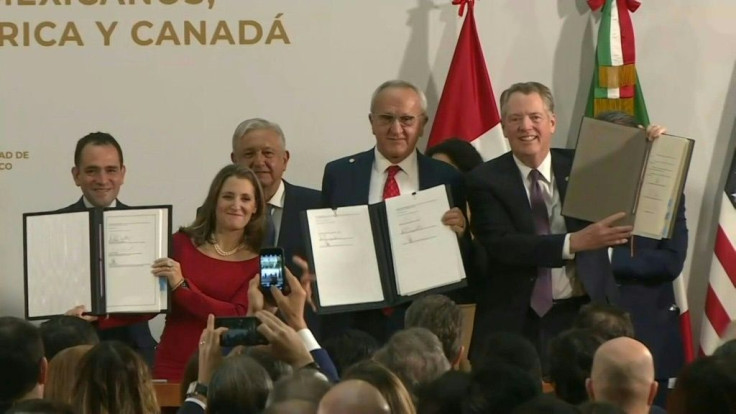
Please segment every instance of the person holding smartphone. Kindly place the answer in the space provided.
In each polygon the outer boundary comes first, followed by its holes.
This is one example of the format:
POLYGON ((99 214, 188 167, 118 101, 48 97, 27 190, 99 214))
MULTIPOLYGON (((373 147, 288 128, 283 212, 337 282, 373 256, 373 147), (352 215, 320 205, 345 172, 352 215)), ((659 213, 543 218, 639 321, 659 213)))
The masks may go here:
POLYGON ((262 189, 255 174, 248 168, 236 165, 228 165, 219 171, 212 182, 208 194, 196 219, 190 226, 180 228, 173 238, 173 257, 159 259, 154 262, 152 272, 155 276, 166 278, 172 290, 172 309, 167 318, 158 349, 154 366, 154 377, 176 382, 180 381, 188 358, 197 350, 201 332, 206 326, 208 315, 225 316, 245 316, 248 310, 248 295, 249 283, 259 272, 259 253, 265 230, 265 202, 262 189))

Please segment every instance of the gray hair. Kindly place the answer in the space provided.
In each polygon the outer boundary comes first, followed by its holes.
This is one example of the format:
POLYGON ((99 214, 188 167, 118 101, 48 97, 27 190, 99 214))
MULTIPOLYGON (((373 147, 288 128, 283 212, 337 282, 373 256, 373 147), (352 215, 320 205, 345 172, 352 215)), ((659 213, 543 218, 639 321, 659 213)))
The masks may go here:
POLYGON ((286 148, 285 143, 285 136, 280 126, 276 123, 260 118, 252 118, 241 122, 236 128, 233 134, 232 142, 233 152, 238 140, 251 131, 265 129, 275 131, 279 136, 284 150, 286 148))
POLYGON ((390 80, 381 84, 373 93, 371 98, 370 111, 372 114, 374 109, 376 100, 379 94, 386 89, 391 88, 397 88, 410 89, 414 91, 419 97, 420 101, 420 105, 423 113, 426 117, 427 107, 427 100, 424 92, 413 84, 409 82, 402 80, 390 80))
POLYGON ((415 327, 403 330, 394 334, 385 345, 375 353, 373 359, 385 366, 400 378, 410 393, 415 393, 420 387, 433 381, 450 370, 451 366, 444 353, 442 345, 436 335, 425 328, 415 327))
POLYGON ((500 100, 501 120, 505 119, 508 107, 508 102, 512 94, 518 92, 525 95, 529 95, 536 92, 542 99, 547 109, 550 113, 554 114, 554 100, 550 89, 545 85, 538 82, 522 82, 520 83, 516 83, 512 85, 501 94, 500 100))
POLYGON ((456 303, 446 296, 437 294, 425 296, 414 301, 406 311, 405 318, 405 327, 421 327, 426 328, 436 335, 442 344, 443 350, 449 362, 455 362, 462 351, 462 334, 463 318, 462 311, 456 303))

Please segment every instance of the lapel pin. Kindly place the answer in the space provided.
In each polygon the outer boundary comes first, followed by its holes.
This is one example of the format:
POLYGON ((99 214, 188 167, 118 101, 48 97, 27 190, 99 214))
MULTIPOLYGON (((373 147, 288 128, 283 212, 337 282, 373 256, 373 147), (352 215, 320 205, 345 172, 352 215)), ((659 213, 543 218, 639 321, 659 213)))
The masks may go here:
POLYGON ((354 158, 350 158, 349 161, 349 163, 354 163, 355 161, 355 159, 354 158))

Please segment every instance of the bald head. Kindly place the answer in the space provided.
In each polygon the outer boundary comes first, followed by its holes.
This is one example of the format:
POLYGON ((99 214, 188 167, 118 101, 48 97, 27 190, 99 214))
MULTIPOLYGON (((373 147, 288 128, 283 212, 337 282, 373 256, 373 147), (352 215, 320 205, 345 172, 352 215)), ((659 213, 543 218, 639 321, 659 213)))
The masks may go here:
POLYGON ((362 380, 347 380, 338 384, 325 394, 320 403, 318 409, 317 414, 337 414, 341 413, 362 414, 390 414, 390 409, 388 404, 377 388, 362 380))
POLYGON ((657 384, 654 378, 654 367, 651 353, 643 344, 629 337, 620 337, 608 341, 602 344, 595 353, 590 377, 587 383, 588 392, 592 400, 610 402, 624 409, 629 413, 647 413, 657 390, 657 384))

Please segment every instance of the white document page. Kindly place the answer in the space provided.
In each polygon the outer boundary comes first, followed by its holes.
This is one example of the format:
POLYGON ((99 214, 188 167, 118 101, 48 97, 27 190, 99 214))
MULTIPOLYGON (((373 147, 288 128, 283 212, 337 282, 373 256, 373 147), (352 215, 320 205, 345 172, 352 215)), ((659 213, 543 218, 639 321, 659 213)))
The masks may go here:
POLYGON ((27 216, 26 220, 27 296, 29 317, 60 315, 78 305, 84 305, 87 310, 91 310, 91 291, 89 217, 87 212, 27 216))
POLYGON ((674 212, 677 186, 683 161, 688 149, 688 140, 664 135, 655 140, 652 144, 641 188, 637 207, 633 234, 656 239, 661 239, 667 235, 670 221, 674 212))
POLYGON ((405 296, 415 294, 438 287, 458 282, 466 278, 456 234, 448 227, 442 224, 441 217, 450 209, 445 186, 437 186, 426 190, 391 198, 385 201, 398 295, 405 296))
POLYGON ((320 305, 324 307, 379 302, 384 300, 371 227, 368 206, 341 207, 336 210, 328 209, 307 210, 307 213, 320 305))
POLYGON ((167 219, 168 212, 166 209, 134 209, 130 210, 109 210, 104 212, 104 234, 106 289, 107 297, 106 307, 107 313, 136 312, 158 312, 167 305, 162 302, 162 281, 151 273, 151 265, 155 259, 166 256, 168 248, 167 219))

